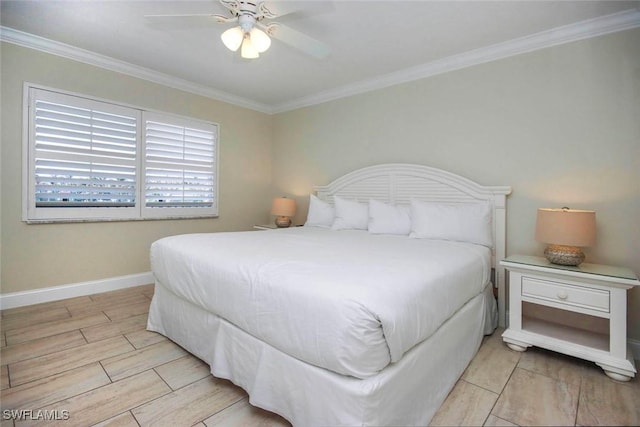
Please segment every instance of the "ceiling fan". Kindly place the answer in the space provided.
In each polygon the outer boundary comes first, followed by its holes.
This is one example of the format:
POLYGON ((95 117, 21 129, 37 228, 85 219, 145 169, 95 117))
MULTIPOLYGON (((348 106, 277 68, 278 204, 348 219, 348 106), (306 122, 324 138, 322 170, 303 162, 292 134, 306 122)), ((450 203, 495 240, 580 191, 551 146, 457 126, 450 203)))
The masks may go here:
POLYGON ((235 23, 239 24, 224 31, 221 36, 222 41, 227 48, 235 52, 240 49, 242 57, 248 59, 258 58, 260 53, 265 52, 270 46, 272 37, 281 41, 311 56, 321 59, 329 55, 330 51, 329 47, 321 42, 289 27, 276 22, 263 22, 267 20, 283 16, 293 11, 278 14, 274 9, 270 9, 263 0, 220 0, 221 4, 229 10, 229 16, 217 14, 150 15, 145 15, 145 17, 152 20, 181 19, 185 20, 203 18, 212 19, 221 24, 235 23))

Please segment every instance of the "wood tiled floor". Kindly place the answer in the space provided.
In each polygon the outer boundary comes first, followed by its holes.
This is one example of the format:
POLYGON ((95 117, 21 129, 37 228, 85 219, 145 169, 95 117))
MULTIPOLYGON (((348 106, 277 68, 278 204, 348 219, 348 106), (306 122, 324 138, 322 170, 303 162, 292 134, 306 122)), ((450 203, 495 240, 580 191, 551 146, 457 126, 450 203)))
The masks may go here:
MULTIPOLYGON (((179 426, 285 426, 290 425, 279 416, 251 406, 245 392, 228 381, 211 377, 207 365, 161 335, 144 330, 154 286, 149 285, 129 289, 2 311, 0 326, 0 348, 1 378, 0 405, 3 410, 46 410, 50 413, 68 411, 71 420, 59 420, 61 426, 136 426, 156 425, 179 426)), ((435 425, 640 425, 640 386, 637 378, 626 384, 608 379, 594 364, 532 348, 524 353, 513 352, 503 344, 499 332, 486 338, 480 350, 432 421, 435 425)), ((2 418, 0 426, 44 425, 42 421, 15 421, 2 418)))

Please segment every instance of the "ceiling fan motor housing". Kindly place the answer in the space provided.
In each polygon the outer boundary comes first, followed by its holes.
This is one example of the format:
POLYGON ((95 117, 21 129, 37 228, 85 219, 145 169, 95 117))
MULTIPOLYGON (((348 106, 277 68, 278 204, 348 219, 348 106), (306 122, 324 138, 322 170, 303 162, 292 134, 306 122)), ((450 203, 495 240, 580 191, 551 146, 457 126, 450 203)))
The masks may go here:
POLYGON ((257 16, 257 5, 254 3, 241 1, 238 8, 236 13, 238 17, 238 22, 244 33, 250 32, 254 26, 258 19, 257 16))

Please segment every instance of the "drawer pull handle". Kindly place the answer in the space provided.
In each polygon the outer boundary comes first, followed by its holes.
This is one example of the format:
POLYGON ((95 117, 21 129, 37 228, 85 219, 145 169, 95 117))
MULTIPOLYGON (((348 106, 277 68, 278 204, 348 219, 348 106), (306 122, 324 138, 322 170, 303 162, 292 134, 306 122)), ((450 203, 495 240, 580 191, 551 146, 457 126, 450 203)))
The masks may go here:
POLYGON ((559 293, 558 291, 557 297, 562 300, 566 300, 568 296, 568 294, 564 291, 560 291, 559 293))

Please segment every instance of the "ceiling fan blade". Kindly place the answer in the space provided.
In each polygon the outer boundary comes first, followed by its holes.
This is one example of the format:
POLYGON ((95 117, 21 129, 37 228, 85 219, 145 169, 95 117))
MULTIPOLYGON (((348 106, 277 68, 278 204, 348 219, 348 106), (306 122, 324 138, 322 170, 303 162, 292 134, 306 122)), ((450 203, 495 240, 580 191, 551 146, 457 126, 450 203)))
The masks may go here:
POLYGON ((240 1, 236 0, 219 0, 222 5, 223 6, 228 9, 234 14, 238 14, 237 13, 241 6, 240 1))
POLYGON ((209 23, 213 22, 224 23, 237 20, 237 17, 229 17, 218 14, 172 14, 168 15, 145 15, 144 17, 151 22, 158 23, 167 23, 180 21, 191 24, 198 23, 209 23))
POLYGON ((279 18, 284 16, 293 15, 308 16, 330 12, 334 10, 333 2, 329 1, 316 1, 304 2, 304 6, 298 2, 284 1, 266 0, 268 1, 263 1, 258 4, 258 10, 268 19, 279 18))
POLYGON ((277 23, 271 23, 265 26, 260 24, 259 26, 263 27, 267 33, 269 35, 307 54, 320 59, 327 57, 331 51, 327 45, 317 40, 287 26, 277 23))

